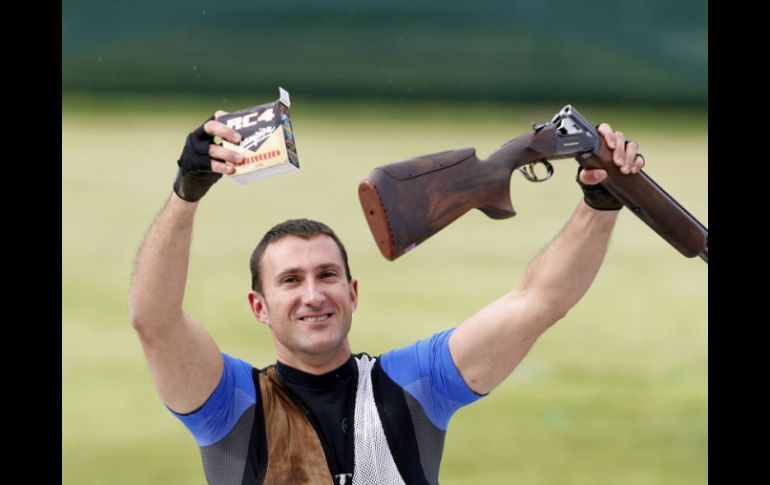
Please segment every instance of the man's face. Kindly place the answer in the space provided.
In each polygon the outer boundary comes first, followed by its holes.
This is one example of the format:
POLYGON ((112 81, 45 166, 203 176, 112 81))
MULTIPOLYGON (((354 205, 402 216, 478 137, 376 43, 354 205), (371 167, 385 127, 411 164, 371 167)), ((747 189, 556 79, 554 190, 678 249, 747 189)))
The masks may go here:
POLYGON ((252 310, 259 321, 268 324, 272 332, 279 360, 294 367, 316 366, 328 360, 346 359, 351 354, 347 338, 351 324, 353 312, 357 305, 357 281, 353 280, 348 284, 340 250, 332 239, 324 234, 307 240, 293 236, 285 237, 267 247, 262 257, 261 268, 262 295, 253 291, 248 294, 252 310))

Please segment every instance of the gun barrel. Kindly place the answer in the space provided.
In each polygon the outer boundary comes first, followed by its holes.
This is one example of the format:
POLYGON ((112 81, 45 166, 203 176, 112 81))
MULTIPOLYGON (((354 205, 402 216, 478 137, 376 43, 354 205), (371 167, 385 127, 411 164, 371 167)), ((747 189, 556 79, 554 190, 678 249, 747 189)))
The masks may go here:
POLYGON ((612 160, 612 154, 603 142, 597 156, 590 152, 575 158, 583 167, 591 169, 604 169, 609 176, 601 184, 633 213, 682 254, 687 257, 699 256, 707 246, 708 230, 670 195, 643 171, 633 175, 623 175, 612 160))
POLYGON ((708 262, 708 244, 707 244, 703 251, 699 254, 699 257, 705 261, 707 264, 708 262))

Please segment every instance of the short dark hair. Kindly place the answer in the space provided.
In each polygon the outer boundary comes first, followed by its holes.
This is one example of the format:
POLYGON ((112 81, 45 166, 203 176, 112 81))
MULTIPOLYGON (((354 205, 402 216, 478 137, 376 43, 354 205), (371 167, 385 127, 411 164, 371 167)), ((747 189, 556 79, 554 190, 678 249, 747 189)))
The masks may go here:
POLYGON ((348 282, 351 282, 351 274, 348 261, 347 253, 344 246, 332 229, 320 222, 314 220, 304 219, 292 219, 283 222, 272 227, 263 237, 251 255, 250 264, 252 289, 258 293, 262 293, 261 272, 261 259, 265 251, 269 245, 282 239, 288 236, 295 236, 307 240, 320 235, 325 235, 330 237, 337 245, 341 253, 348 282))

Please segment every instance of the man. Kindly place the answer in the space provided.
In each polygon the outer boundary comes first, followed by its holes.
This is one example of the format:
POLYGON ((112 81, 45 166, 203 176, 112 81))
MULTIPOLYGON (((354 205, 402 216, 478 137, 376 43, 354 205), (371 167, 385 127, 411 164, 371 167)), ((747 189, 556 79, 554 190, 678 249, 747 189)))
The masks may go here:
MULTIPOLYGON (((347 337, 358 301, 357 281, 351 276, 345 248, 331 229, 316 221, 292 220, 273 227, 258 245, 251 258, 252 288, 247 297, 255 318, 270 327, 278 363, 260 371, 244 361, 221 352, 203 326, 182 309, 193 220, 200 199, 223 174, 231 173, 242 156, 212 143, 214 135, 238 144, 239 134, 218 121, 221 111, 189 135, 181 156, 173 193, 148 233, 138 255, 130 296, 130 319, 140 338, 159 395, 170 410, 191 430, 200 448, 209 484, 437 484, 445 431, 450 417, 458 409, 489 393, 511 373, 540 335, 581 299, 599 270, 621 204, 597 184, 607 176, 603 170, 579 171, 578 180, 585 196, 560 234, 530 263, 524 277, 511 292, 494 301, 457 327, 377 357, 351 353, 347 337)), ((614 162, 627 175, 637 174, 644 164, 636 143, 625 141, 623 134, 602 123, 597 129, 613 152, 614 162)))

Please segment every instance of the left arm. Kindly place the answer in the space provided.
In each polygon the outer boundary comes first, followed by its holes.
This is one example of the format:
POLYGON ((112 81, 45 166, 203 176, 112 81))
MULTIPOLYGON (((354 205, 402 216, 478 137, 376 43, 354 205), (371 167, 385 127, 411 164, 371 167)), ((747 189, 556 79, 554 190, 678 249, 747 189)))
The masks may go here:
MULTIPOLYGON (((582 200, 569 221, 553 241, 530 263, 522 280, 512 291, 482 309, 459 326, 449 339, 449 349, 453 359, 464 380, 473 391, 480 394, 488 393, 508 376, 523 358, 540 335, 569 311, 587 291, 601 266, 618 212, 595 210, 582 200)), ((624 134, 614 131, 604 123, 599 128, 613 154, 613 158, 622 173, 636 174, 642 168, 643 160, 637 156, 638 146, 634 143, 625 144, 624 134)), ((597 184, 607 176, 605 170, 584 170, 580 176, 582 183, 597 184)))

